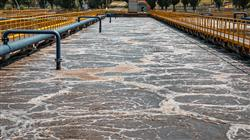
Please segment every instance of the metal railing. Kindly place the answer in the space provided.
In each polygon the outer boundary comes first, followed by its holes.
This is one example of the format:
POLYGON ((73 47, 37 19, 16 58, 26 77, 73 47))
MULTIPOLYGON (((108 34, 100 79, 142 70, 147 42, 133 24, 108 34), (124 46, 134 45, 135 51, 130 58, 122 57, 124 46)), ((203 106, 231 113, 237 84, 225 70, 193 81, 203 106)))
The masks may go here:
MULTIPOLYGON (((60 70, 61 68, 61 60, 62 62, 61 55, 61 37, 59 32, 55 31, 43 30, 45 31, 33 30, 9 30, 5 32, 4 31, 2 39, 3 43, 3 44, 8 46, 9 39, 8 36, 10 34, 43 34, 54 35, 56 38, 56 60, 55 58, 56 64, 56 70, 60 70)), ((5 52, 9 53, 14 50, 11 50, 11 47, 7 47, 10 49, 8 51, 8 48, 5 52)), ((32 44, 32 42, 29 43, 32 44)), ((4 52, 3 50, 2 52, 4 52)), ((4 53, 3 54, 4 56, 4 53)))
POLYGON ((170 12, 166 12, 158 10, 155 11, 151 11, 150 14, 154 17, 165 21, 171 25, 175 26, 178 28, 197 34, 206 38, 212 38, 216 40, 217 41, 227 43, 228 47, 229 46, 234 48, 231 49, 240 48, 240 51, 244 51, 249 54, 250 52, 250 26, 249 21, 246 20, 229 18, 221 17, 205 16, 194 14, 186 13, 170 12))
MULTIPOLYGON (((29 30, 9 30, 5 32, 4 33, 2 39, 3 37, 3 45, 0 45, 0 60, 4 60, 3 61, 7 59, 11 56, 16 54, 19 52, 30 51, 25 49, 29 47, 30 46, 38 46, 39 48, 39 43, 49 41, 51 41, 51 36, 52 38, 54 34, 57 38, 57 46, 56 61, 57 65, 56 68, 57 70, 61 69, 61 55, 60 50, 61 52, 60 42, 61 36, 65 38, 65 34, 67 34, 66 36, 72 33, 74 33, 70 31, 79 30, 96 22, 97 22, 96 19, 86 19, 86 20, 74 23, 60 28, 55 31, 49 31, 29 30), (41 35, 36 35, 12 42, 9 42, 9 35, 12 34, 39 34, 41 35)), ((101 17, 102 20, 105 17, 101 17)), ((36 47, 35 47, 31 49, 36 49, 36 47)))
POLYGON ((11 18, 24 18, 34 16, 32 17, 37 16, 48 15, 52 14, 56 14, 56 12, 44 9, 35 9, 33 10, 0 10, 0 17, 11 18))
POLYGON ((81 19, 92 18, 99 20, 99 33, 103 32, 102 31, 102 18, 98 16, 79 16, 77 19, 78 23, 79 21, 80 23, 81 19))
MULTIPOLYGON (((103 14, 106 12, 103 10, 89 10, 91 11, 71 12, 66 12, 59 14, 55 14, 39 16, 33 17, 33 16, 26 18, 11 19, 7 20, 0 21, 0 37, 4 31, 9 30, 18 30, 22 29, 31 30, 54 30, 67 25, 74 23, 76 18, 80 16, 95 16, 99 14, 103 14)), ((10 39, 11 41, 15 41, 23 38, 31 36, 30 34, 17 34, 13 35, 10 35, 10 39)))

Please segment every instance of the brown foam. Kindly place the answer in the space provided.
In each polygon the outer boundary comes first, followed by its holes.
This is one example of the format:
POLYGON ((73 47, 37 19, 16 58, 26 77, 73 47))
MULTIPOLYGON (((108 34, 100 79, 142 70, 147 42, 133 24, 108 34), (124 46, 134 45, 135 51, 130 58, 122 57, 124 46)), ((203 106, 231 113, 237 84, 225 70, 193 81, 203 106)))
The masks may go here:
POLYGON ((70 70, 61 70, 59 74, 61 78, 64 77, 73 78, 77 78, 82 80, 91 81, 103 81, 110 80, 121 79, 118 77, 113 76, 112 78, 108 77, 101 76, 97 76, 97 74, 107 73, 111 72, 120 73, 136 73, 141 72, 144 70, 134 65, 126 64, 121 64, 114 67, 110 67, 92 68, 86 68, 70 70))

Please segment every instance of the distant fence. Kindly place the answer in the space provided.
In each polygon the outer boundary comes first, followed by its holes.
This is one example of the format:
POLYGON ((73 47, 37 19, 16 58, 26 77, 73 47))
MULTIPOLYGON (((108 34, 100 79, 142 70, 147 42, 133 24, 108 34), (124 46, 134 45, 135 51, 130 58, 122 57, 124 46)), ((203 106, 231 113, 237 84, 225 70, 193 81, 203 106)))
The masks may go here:
POLYGON ((224 46, 228 47, 241 53, 248 54, 250 54, 250 26, 249 21, 245 20, 229 18, 222 17, 204 16, 196 14, 186 13, 172 12, 168 12, 159 10, 155 10, 150 12, 151 15, 156 18, 166 22, 167 23, 178 28, 206 39, 210 39, 211 41, 219 43, 224 46))
MULTIPOLYGON (((52 30, 57 29, 60 27, 76 22, 76 18, 79 16, 92 16, 105 13, 105 11, 101 10, 88 10, 90 11, 72 12, 66 12, 59 14, 47 14, 47 12, 40 16, 31 16, 24 18, 15 18, 7 20, 4 20, 0 21, 0 36, 2 36, 2 34, 5 30, 9 30, 9 29, 13 30, 20 29, 27 29, 46 30, 52 30)), ((16 35, 10 35, 10 37, 9 37, 12 41, 21 39, 27 37, 32 36, 30 35, 14 34, 16 35)), ((29 11, 21 11, 24 12, 31 12, 29 11)), ((1 39, 0 41, 1 43, 1 39)))

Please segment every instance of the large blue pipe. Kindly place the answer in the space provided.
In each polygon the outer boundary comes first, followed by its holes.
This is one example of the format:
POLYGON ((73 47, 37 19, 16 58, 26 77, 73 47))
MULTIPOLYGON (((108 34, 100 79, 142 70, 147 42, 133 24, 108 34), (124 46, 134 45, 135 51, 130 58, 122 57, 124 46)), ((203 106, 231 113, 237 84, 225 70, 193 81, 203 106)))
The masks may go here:
POLYGON ((81 20, 81 18, 95 18, 99 20, 99 33, 101 33, 102 29, 102 20, 101 22, 102 18, 98 16, 79 16, 77 20, 79 23, 81 20))
POLYGON ((6 30, 8 31, 4 32, 3 37, 3 41, 4 45, 8 45, 9 38, 8 37, 9 34, 40 34, 55 35, 56 39, 56 69, 59 70, 61 69, 61 60, 62 62, 61 55, 61 36, 59 32, 55 31, 47 30, 48 31, 44 30, 6 30))
MULTIPOLYGON (((12 52, 19 50, 28 46, 36 43, 40 41, 45 40, 53 36, 54 35, 36 35, 34 36, 13 42, 8 43, 8 45, 1 45, 0 48, 0 57, 3 56, 4 56, 12 52)), ((86 25, 93 22, 97 22, 97 19, 88 19, 86 20, 69 25, 61 28, 57 30, 56 31, 60 33, 60 34, 65 32, 69 30, 76 29, 74 28, 80 27, 84 25, 86 25)), ((104 16, 100 17, 103 18, 104 18, 104 16)))

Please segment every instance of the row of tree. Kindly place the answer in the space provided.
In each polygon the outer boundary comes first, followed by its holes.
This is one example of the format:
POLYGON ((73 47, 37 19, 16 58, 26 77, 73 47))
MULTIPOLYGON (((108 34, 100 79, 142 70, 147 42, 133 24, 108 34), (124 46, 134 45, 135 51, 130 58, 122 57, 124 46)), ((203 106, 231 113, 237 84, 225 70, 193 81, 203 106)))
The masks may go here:
MULTIPOLYGON (((11 2, 13 8, 15 8, 19 9, 20 4, 21 5, 29 7, 36 1, 37 1, 41 9, 42 8, 46 8, 49 6, 53 9, 56 5, 56 7, 60 7, 66 9, 83 8, 83 3, 87 3, 90 9, 91 8, 102 8, 112 2, 112 0, 4 0, 0 0, 0 7, 1 9, 5 7, 6 3, 9 1, 11 2)), ((181 2, 183 4, 184 10, 185 11, 187 11, 187 6, 190 5, 195 12, 196 8, 199 4, 200 0, 146 0, 152 9, 156 8, 156 3, 163 9, 167 9, 171 4, 173 7, 173 11, 176 11, 176 5, 181 2)), ((238 8, 242 8, 243 10, 247 8, 250 2, 250 0, 232 0, 233 4, 238 8)), ((215 4, 218 9, 223 5, 223 0, 213 0, 215 4)), ((129 1, 127 0, 123 0, 127 2, 129 1)))
POLYGON ((234 4, 236 8, 242 8, 244 11, 244 9, 249 8, 249 6, 250 0, 233 0, 233 4, 234 4))
MULTIPOLYGON (((40 8, 46 8, 49 6, 53 9, 56 5, 56 7, 60 7, 66 9, 71 9, 78 8, 78 7, 82 9, 83 8, 83 4, 86 3, 88 4, 89 8, 102 8, 106 5, 112 2, 112 0, 37 0, 37 3, 38 3, 40 8)), ((20 4, 21 5, 29 7, 31 7, 31 6, 36 0, 0 0, 0 8, 3 9, 7 3, 9 1, 11 4, 13 8, 15 8, 19 9, 20 4)))
MULTIPOLYGON (((184 10, 185 11, 187 11, 187 6, 190 5, 195 12, 197 6, 199 5, 200 1, 201 0, 146 0, 150 6, 152 10, 153 9, 156 7, 156 2, 161 8, 162 9, 166 9, 170 6, 172 5, 173 7, 173 11, 176 11, 176 5, 181 2, 183 4, 184 10)), ((250 2, 250 0, 233 0, 233 5, 238 8, 242 8, 243 10, 247 8, 248 8, 248 6, 250 2)), ((220 9, 223 4, 223 0, 213 0, 217 8, 220 10, 220 9)))
POLYGON ((200 1, 201 0, 156 0, 158 1, 154 0, 147 0, 148 4, 150 5, 151 9, 154 9, 156 7, 156 3, 162 8, 160 9, 165 9, 163 8, 167 9, 171 4, 173 7, 173 11, 176 11, 176 5, 181 2, 183 5, 185 11, 187 11, 187 6, 190 4, 192 6, 193 10, 196 10, 196 8, 198 5, 200 1))

